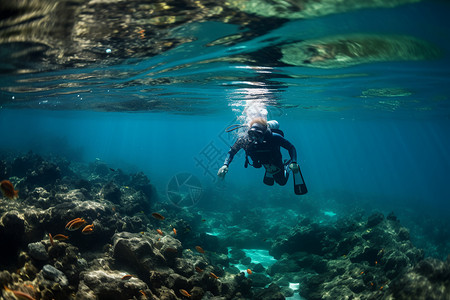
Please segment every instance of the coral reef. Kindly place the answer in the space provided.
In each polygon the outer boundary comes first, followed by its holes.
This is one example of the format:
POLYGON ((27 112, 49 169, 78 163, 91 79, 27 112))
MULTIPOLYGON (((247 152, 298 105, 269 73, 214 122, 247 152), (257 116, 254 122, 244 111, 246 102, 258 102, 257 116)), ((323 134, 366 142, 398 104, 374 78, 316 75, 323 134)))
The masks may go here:
POLYGON ((424 252, 411 243, 409 230, 401 225, 393 212, 386 217, 380 212, 367 216, 358 213, 325 221, 315 216, 305 216, 283 208, 266 211, 262 208, 227 212, 208 212, 184 210, 159 201, 156 190, 144 173, 130 174, 110 168, 100 160, 87 165, 73 163, 59 158, 43 158, 32 153, 21 156, 0 160, 0 173, 7 176, 19 191, 19 200, 0 198, 0 239, 5 247, 0 247, 0 285, 4 299, 13 299, 13 294, 23 293, 35 299, 200 299, 284 299, 298 293, 306 299, 450 299, 450 257, 445 261, 424 257, 424 252), (249 252, 250 248, 264 249, 273 257, 271 262, 261 261, 249 252), (299 287, 298 291, 292 289, 293 284, 299 287))

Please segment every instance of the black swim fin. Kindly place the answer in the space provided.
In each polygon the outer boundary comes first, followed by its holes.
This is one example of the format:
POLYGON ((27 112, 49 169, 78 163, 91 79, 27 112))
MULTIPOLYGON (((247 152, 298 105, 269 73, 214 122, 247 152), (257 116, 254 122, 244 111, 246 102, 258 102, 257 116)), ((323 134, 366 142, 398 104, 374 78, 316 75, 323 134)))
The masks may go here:
POLYGON ((303 195, 307 193, 308 191, 304 180, 299 166, 298 170, 292 172, 293 174, 294 187, 294 191, 296 195, 303 195))

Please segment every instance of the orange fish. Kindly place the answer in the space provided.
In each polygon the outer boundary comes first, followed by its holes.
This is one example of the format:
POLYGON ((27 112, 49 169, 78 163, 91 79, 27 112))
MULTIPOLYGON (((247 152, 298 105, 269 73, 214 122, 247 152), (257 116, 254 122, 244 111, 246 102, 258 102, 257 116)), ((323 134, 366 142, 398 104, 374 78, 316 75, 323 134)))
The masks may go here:
POLYGON ((18 198, 18 191, 14 190, 14 187, 12 183, 8 180, 4 180, 0 182, 0 189, 4 197, 6 197, 12 200, 14 200, 18 198))
POLYGON ((177 235, 177 231, 174 227, 173 229, 174 235, 177 235))
POLYGON ((186 297, 191 297, 191 296, 186 290, 182 289, 179 290, 180 294, 181 294, 186 297))
POLYGON ((380 289, 381 291, 383 288, 383 286, 381 286, 380 289))
POLYGON ((147 299, 147 297, 146 293, 142 290, 138 291, 142 294, 145 299, 147 299))
POLYGON ((365 273, 362 271, 361 270, 360 275, 363 275, 365 273))
POLYGON ((29 284, 24 284, 24 286, 32 290, 33 292, 35 290, 33 285, 29 284))
POLYGON ((82 231, 83 234, 88 234, 92 233, 94 228, 94 224, 90 224, 92 225, 88 225, 83 228, 82 231))
POLYGON ((164 220, 165 218, 165 217, 158 213, 155 212, 151 214, 154 218, 160 220, 164 220))
POLYGON ((195 269, 198 273, 202 273, 203 271, 200 267, 196 266, 195 269))
POLYGON ((247 272, 250 276, 252 273, 251 269, 247 269, 247 272))
POLYGON ((49 237, 51 245, 54 246, 54 241, 52 236, 49 232, 49 237))
POLYGON ((67 229, 73 222, 83 220, 80 218, 76 218, 72 220, 67 223, 65 227, 67 229))
POLYGON ((77 218, 72 220, 68 223, 67 223, 65 228, 69 230, 70 231, 75 231, 82 227, 86 222, 84 219, 80 218, 77 218))
POLYGON ((53 239, 59 241, 67 240, 69 237, 61 234, 56 234, 57 235, 53 236, 53 239))
POLYGON ((219 277, 213 273, 211 272, 209 273, 210 277, 211 277, 215 279, 218 279, 219 277))
POLYGON ((377 260, 376 262, 375 260, 375 267, 378 263, 377 260))
POLYGON ((198 246, 195 246, 195 249, 200 253, 204 254, 205 252, 205 251, 202 247, 198 246))
POLYGON ((132 279, 130 278, 134 276, 128 274, 126 275, 125 275, 120 279, 125 280, 127 280, 132 279))
POLYGON ((161 235, 162 236, 163 236, 163 232, 159 229, 156 229, 157 233, 161 235))
POLYGON ((19 299, 31 300, 35 300, 35 298, 34 298, 28 294, 27 294, 23 292, 9 289, 6 285, 4 285, 4 289, 8 292, 13 293, 15 297, 17 297, 19 299))

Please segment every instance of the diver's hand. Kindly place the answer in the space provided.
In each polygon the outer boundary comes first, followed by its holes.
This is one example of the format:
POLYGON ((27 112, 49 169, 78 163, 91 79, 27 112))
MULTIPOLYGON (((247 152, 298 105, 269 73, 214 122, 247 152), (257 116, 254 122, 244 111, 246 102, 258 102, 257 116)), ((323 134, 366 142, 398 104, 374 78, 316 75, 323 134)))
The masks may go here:
POLYGON ((299 165, 295 162, 291 162, 293 163, 289 164, 289 168, 294 172, 297 172, 299 169, 299 165))
POLYGON ((228 171, 228 167, 227 165, 223 165, 218 171, 217 176, 223 179, 228 171))

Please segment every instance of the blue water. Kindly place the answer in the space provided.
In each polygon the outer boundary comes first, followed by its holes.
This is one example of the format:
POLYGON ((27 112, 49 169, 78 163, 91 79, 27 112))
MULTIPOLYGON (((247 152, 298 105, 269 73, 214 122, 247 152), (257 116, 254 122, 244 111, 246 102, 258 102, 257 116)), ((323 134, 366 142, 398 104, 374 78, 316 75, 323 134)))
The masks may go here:
POLYGON ((182 171, 192 174, 200 180, 204 190, 203 205, 207 206, 209 198, 217 198, 226 203, 228 198, 240 199, 242 206, 279 205, 301 210, 311 206, 341 214, 354 209, 393 211, 406 221, 412 223, 420 217, 447 219, 450 213, 448 180, 450 168, 450 72, 450 34, 447 14, 449 7, 445 1, 426 1, 392 8, 366 9, 303 20, 291 20, 255 38, 232 45, 204 46, 220 38, 248 31, 235 24, 226 24, 216 20, 190 23, 172 30, 171 35, 193 37, 192 41, 155 56, 136 59, 125 59, 111 65, 105 62, 115 54, 114 47, 104 61, 82 68, 71 67, 28 74, 2 74, 0 88, 0 127, 2 131, 0 150, 20 154, 31 150, 42 155, 62 155, 75 162, 103 161, 113 168, 145 172, 160 193, 160 201, 167 201, 166 188, 171 178, 182 171), (280 65, 271 60, 271 47, 296 40, 305 40, 352 33, 406 35, 424 40, 438 48, 441 54, 437 59, 412 61, 377 61, 336 68, 322 68, 280 65), (269 118, 278 120, 287 137, 297 148, 300 164, 309 192, 304 196, 294 196, 291 179, 285 187, 267 187, 262 182, 263 170, 250 168, 244 169, 244 155, 236 156, 224 181, 219 181, 215 175, 235 137, 223 133, 226 127, 248 116, 248 108, 254 106, 267 108, 269 118))

